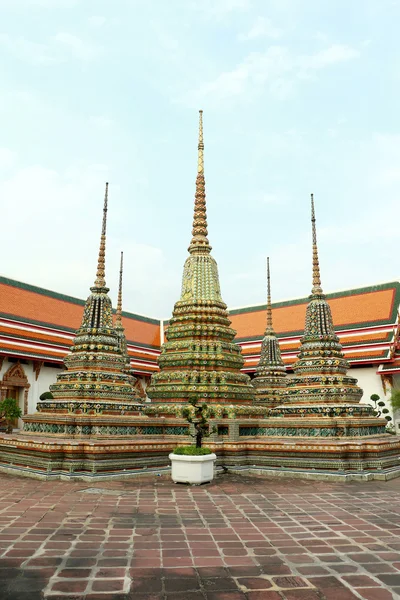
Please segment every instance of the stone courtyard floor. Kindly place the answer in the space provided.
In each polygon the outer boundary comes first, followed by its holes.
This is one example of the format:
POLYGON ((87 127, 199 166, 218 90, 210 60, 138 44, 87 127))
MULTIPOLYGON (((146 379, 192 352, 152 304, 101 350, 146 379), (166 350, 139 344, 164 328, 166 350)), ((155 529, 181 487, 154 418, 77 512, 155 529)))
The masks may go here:
POLYGON ((175 485, 166 477, 151 477, 121 482, 84 483, 80 482, 44 482, 2 474, 0 478, 0 600, 70 599, 103 600, 111 599, 166 600, 387 600, 400 597, 400 481, 360 483, 331 483, 223 475, 211 484, 198 487, 175 485))

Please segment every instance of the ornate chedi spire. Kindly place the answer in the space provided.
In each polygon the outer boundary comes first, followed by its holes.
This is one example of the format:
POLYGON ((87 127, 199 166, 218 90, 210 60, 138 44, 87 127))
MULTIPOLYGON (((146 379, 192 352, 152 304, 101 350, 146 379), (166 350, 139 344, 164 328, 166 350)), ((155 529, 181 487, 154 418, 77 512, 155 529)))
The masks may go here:
POLYGON ((260 360, 252 383, 256 390, 256 396, 255 400, 269 406, 275 406, 284 402, 287 394, 287 385, 286 370, 283 362, 281 356, 278 339, 273 328, 272 317, 270 273, 269 256, 267 259, 267 323, 265 332, 261 347, 260 360))
POLYGON ((301 341, 301 348, 298 360, 293 368, 296 375, 289 383, 289 391, 290 397, 294 402, 319 403, 338 403, 359 402, 363 392, 356 384, 357 380, 346 375, 349 365, 345 359, 339 339, 335 332, 330 307, 322 290, 318 254, 314 200, 311 194, 312 251, 312 292, 306 312, 306 318, 304 335, 301 341))
POLYGON ((318 254, 314 201, 311 195, 312 251, 312 290, 306 310, 305 329, 297 362, 293 365, 294 377, 288 378, 286 403, 270 409, 270 427, 276 427, 275 435, 308 437, 307 443, 312 445, 307 446, 308 464, 318 468, 334 464, 336 468, 345 465, 351 453, 347 455, 347 451, 333 445, 328 449, 332 451, 331 456, 320 454, 327 451, 316 438, 330 438, 326 444, 335 444, 332 438, 345 437, 362 437, 368 440, 368 436, 376 436, 385 432, 386 420, 375 417, 372 406, 360 403, 363 392, 357 385, 357 380, 346 374, 350 364, 345 360, 339 339, 335 332, 330 307, 322 290, 318 254))
MULTIPOLYGON (((57 383, 49 386, 55 401, 64 401, 70 413, 82 411, 82 405, 85 413, 92 410, 101 414, 103 403, 128 402, 137 401, 131 378, 126 369, 126 354, 121 345, 121 331, 113 325, 112 306, 105 280, 105 259, 108 189, 108 184, 106 184, 101 235, 96 277, 95 281, 85 305, 81 326, 76 333, 70 353, 64 359, 66 370, 57 376, 57 383)), ((43 403, 39 405, 42 411, 47 406, 43 403)), ((62 410, 62 405, 57 405, 57 409, 62 410)))
POLYGON ((231 328, 226 305, 221 298, 217 263, 210 254, 211 250, 208 240, 204 170, 204 152, 202 110, 200 113, 199 126, 198 159, 192 237, 188 250, 189 254, 184 266, 181 297, 176 304, 166 333, 167 341, 163 345, 159 360, 160 372, 153 375, 150 386, 146 390, 149 397, 155 402, 181 403, 186 402, 194 396, 204 399, 209 403, 251 403, 254 397, 254 391, 249 377, 241 372, 244 363, 239 346, 233 342, 236 332, 231 328))
POLYGON ((110 289, 106 288, 105 275, 105 260, 106 238, 107 213, 108 207, 108 181, 106 184, 104 201, 103 210, 103 215, 102 226, 99 251, 97 268, 96 279, 94 285, 94 289, 107 289, 107 293, 110 289))
POLYGON ((126 367, 127 373, 132 377, 132 383, 136 383, 136 379, 133 375, 127 348, 127 343, 125 334, 125 330, 122 323, 122 293, 123 271, 123 252, 121 251, 118 295, 116 311, 115 328, 119 336, 120 340, 120 346, 121 350, 125 357, 126 361, 126 367))
POLYGON ((297 403, 350 403, 359 402, 363 392, 357 385, 357 380, 346 375, 350 365, 345 359, 339 339, 335 332, 330 307, 322 290, 318 254, 314 200, 311 194, 312 253, 312 291, 306 311, 305 331, 301 341, 301 348, 297 362, 293 366, 295 377, 289 380, 289 400, 297 403))
POLYGON ((190 254, 201 253, 210 253, 212 248, 209 244, 208 238, 206 206, 205 182, 204 171, 204 152, 203 129, 203 111, 199 110, 199 128, 198 151, 198 160, 195 195, 192 235, 192 239, 188 249, 190 254))

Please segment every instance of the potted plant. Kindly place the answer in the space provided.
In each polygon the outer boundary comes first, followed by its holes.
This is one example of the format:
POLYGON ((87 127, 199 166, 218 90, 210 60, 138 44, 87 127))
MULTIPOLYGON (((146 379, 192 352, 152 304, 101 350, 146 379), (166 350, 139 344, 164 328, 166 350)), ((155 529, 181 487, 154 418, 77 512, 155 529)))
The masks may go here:
POLYGON ((47 391, 43 393, 39 396, 39 398, 41 401, 53 399, 54 398, 52 393, 49 391, 47 391))
POLYGON ((212 410, 204 403, 199 405, 197 397, 189 400, 189 406, 184 407, 181 411, 181 416, 185 418, 189 424, 193 425, 195 433, 189 433, 195 440, 195 445, 177 447, 169 456, 172 468, 171 472, 172 480, 176 483, 200 484, 211 481, 214 476, 214 464, 217 456, 208 448, 203 447, 202 443, 204 438, 209 436, 216 432, 216 427, 209 427, 208 417, 212 416, 212 410))
POLYGON ((0 420, 5 421, 6 425, 6 433, 12 433, 13 429, 12 421, 17 418, 19 418, 22 416, 22 412, 18 405, 17 400, 13 398, 6 398, 0 402, 0 420))

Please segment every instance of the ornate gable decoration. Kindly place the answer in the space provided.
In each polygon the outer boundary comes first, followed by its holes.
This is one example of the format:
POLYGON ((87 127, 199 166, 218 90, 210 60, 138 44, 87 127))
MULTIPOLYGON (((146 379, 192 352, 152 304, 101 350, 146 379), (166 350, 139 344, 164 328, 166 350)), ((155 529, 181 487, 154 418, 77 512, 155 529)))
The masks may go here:
POLYGON ((17 387, 30 387, 29 381, 22 366, 18 361, 18 363, 10 367, 4 375, 3 378, 3 383, 7 383, 17 387))

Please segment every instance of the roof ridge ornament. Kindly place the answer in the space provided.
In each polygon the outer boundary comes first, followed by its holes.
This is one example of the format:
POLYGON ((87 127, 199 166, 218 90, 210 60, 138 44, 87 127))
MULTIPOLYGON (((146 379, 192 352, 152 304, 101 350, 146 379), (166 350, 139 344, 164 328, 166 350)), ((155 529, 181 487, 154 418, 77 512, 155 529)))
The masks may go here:
POLYGON ((106 182, 105 188, 105 192, 103 210, 103 215, 102 226, 98 259, 96 278, 94 285, 95 288, 106 288, 105 273, 105 258, 106 236, 107 215, 108 203, 108 182, 106 182))
POLYGON ((313 282, 312 293, 318 295, 323 293, 321 282, 319 262, 317 241, 316 228, 315 208, 314 203, 314 196, 315 195, 311 194, 311 212, 312 234, 312 253, 313 257, 312 262, 313 282))

